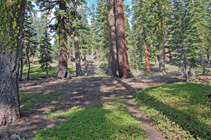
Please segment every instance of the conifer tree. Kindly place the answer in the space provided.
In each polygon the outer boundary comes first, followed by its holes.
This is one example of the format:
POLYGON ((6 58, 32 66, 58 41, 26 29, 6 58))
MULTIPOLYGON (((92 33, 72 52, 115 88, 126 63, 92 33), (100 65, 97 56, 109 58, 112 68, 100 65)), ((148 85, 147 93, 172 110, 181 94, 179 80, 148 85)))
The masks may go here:
POLYGON ((43 36, 40 43, 40 49, 39 47, 40 54, 39 59, 40 57, 39 63, 41 64, 41 68, 46 72, 46 77, 48 77, 49 67, 50 69, 50 64, 52 61, 51 54, 52 48, 51 44, 50 40, 51 42, 50 34, 48 32, 47 21, 47 17, 45 17, 44 22, 45 22, 44 26, 45 24, 45 29, 43 35, 43 36))
POLYGON ((169 22, 169 33, 170 37, 169 44, 173 54, 173 60, 180 64, 180 65, 182 69, 183 76, 184 76, 186 81, 188 82, 190 77, 190 72, 191 68, 195 67, 195 65, 199 51, 198 46, 199 38, 197 29, 195 25, 194 26, 194 21, 192 17, 189 8, 190 10, 190 4, 188 1, 184 0, 180 0, 178 1, 174 1, 173 6, 172 15, 169 19, 168 24, 169 22))
POLYGON ((30 57, 32 54, 33 51, 34 53, 34 47, 35 49, 38 43, 36 39, 37 34, 35 30, 35 27, 33 23, 33 19, 31 15, 27 15, 24 24, 23 28, 24 26, 23 32, 24 30, 23 34, 22 51, 26 57, 27 63, 28 65, 27 80, 31 79, 30 78, 30 74, 31 66, 30 57))

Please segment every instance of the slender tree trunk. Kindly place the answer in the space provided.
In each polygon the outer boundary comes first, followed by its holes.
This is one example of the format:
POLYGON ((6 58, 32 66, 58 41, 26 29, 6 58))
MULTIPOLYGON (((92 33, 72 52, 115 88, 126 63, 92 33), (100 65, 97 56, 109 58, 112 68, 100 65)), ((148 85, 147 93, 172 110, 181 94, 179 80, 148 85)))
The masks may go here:
POLYGON ((30 80, 30 61, 28 51, 27 54, 28 67, 27 80, 30 80))
POLYGON ((110 31, 109 29, 110 49, 109 47, 110 51, 110 58, 109 58, 111 70, 111 75, 114 77, 119 77, 119 73, 118 58, 117 49, 116 36, 116 32, 115 15, 115 5, 114 0, 108 0, 109 7, 108 12, 108 24, 110 31))
POLYGON ((99 58, 98 48, 96 46, 96 59, 100 59, 99 58))
POLYGON ((20 56, 20 70, 19 74, 20 72, 19 81, 22 81, 23 80, 22 76, 23 78, 22 74, 23 76, 23 66, 24 68, 23 56, 20 56))
POLYGON ((20 112, 19 95, 18 76, 19 64, 18 66, 19 61, 19 57, 21 52, 21 37, 23 26, 24 16, 25 0, 19 0, 15 2, 11 1, 7 1, 3 0, 4 1, 0 1, 0 36, 0 126, 15 122, 17 120, 20 118, 20 112), (4 30, 8 28, 9 26, 10 30, 4 30), (9 14, 7 13, 16 13, 14 14, 9 14), (1 8, 4 7, 5 9, 1 8), (4 20, 7 19, 6 21, 4 20))
POLYGON ((162 44, 160 52, 159 56, 160 54, 159 65, 159 71, 161 72, 165 72, 165 47, 164 46, 165 42, 164 44, 165 35, 164 31, 163 22, 161 22, 161 29, 162 35, 162 39, 161 46, 162 44))
POLYGON ((209 66, 210 64, 210 58, 209 51, 209 47, 207 50, 207 62, 209 66))
POLYGON ((74 38, 75 52, 75 57, 76 71, 76 76, 81 76, 82 75, 81 66, 80 52, 78 40, 77 31, 75 27, 74 28, 74 38))
POLYGON ((46 77, 48 77, 48 63, 46 63, 46 77))
MULTIPOLYGON (((62 16, 58 16, 58 20, 59 24, 58 22, 59 38, 59 69, 58 76, 56 77, 61 78, 65 78, 69 79, 71 78, 70 74, 68 70, 68 63, 67 46, 67 36, 66 17, 62 16)), ((66 11, 67 7, 66 6, 66 1, 62 0, 58 2, 60 3, 59 4, 60 10, 62 10, 66 11)))
POLYGON ((130 68, 128 59, 126 43, 125 34, 125 26, 124 13, 124 9, 123 0, 115 0, 116 6, 115 4, 116 10, 115 8, 116 25, 117 44, 118 52, 119 71, 119 77, 127 78, 132 77, 132 75, 130 71, 130 68))

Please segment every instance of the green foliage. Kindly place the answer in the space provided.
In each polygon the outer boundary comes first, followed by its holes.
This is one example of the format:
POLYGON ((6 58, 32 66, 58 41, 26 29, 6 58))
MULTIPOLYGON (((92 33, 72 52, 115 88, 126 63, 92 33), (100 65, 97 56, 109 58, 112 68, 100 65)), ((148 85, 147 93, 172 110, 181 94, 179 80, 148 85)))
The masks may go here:
POLYGON ((51 117, 66 118, 69 122, 65 124, 61 124, 57 126, 52 128, 39 131, 36 135, 35 140, 55 139, 94 139, 92 138, 99 139, 140 139, 138 140, 144 139, 145 135, 140 122, 126 111, 127 106, 123 105, 120 100, 113 100, 115 101, 104 104, 97 104, 90 108, 84 108, 76 106, 72 108, 67 112, 58 114, 52 113, 47 114, 47 116, 51 117))
POLYGON ((136 100, 140 105, 140 110, 144 112, 148 117, 152 119, 152 123, 156 125, 161 130, 167 134, 171 139, 206 139, 206 140, 210 139, 211 133, 211 112, 210 105, 211 107, 211 102, 209 102, 207 98, 207 93, 211 92, 211 84, 201 83, 175 83, 173 84, 156 86, 148 88, 136 94, 136 100), (174 135, 169 135, 173 132, 174 135))
POLYGON ((24 109, 22 110, 29 108, 40 107, 46 105, 51 104, 55 101, 57 101, 55 100, 63 94, 61 93, 54 93, 56 92, 49 90, 47 90, 43 93, 38 93, 30 92, 20 91, 20 97, 21 109, 24 109))
MULTIPOLYGON (((45 29, 43 38, 41 39, 39 51, 40 51, 40 55, 39 58, 40 58, 39 62, 41 65, 41 69, 42 67, 43 71, 45 71, 47 76, 48 76, 48 72, 50 67, 50 63, 52 63, 51 53, 52 49, 52 47, 50 42, 51 38, 50 40, 50 33, 49 35, 47 28, 48 30, 47 26, 47 24, 45 29)), ((47 23, 47 19, 46 17, 46 21, 47 23)))
POLYGON ((104 55, 108 56, 109 50, 109 35, 108 30, 109 32, 108 26, 108 22, 107 17, 108 19, 107 4, 107 0, 99 0, 97 4, 96 11, 96 15, 95 24, 97 25, 93 25, 97 27, 95 31, 96 32, 97 30, 97 43, 99 47, 99 51, 103 52, 104 55))
POLYGON ((171 16, 169 19, 169 36, 170 34, 169 47, 170 49, 173 54, 173 60, 178 62, 177 63, 184 69, 184 75, 187 81, 188 81, 189 77, 190 69, 194 67, 196 67, 196 60, 200 58, 196 55, 199 54, 199 48, 198 44, 200 40, 199 41, 199 36, 197 28, 194 24, 194 21, 190 12, 190 3, 185 1, 179 1, 181 2, 176 1, 173 5, 173 8, 171 16))
MULTIPOLYGON (((31 77, 36 78, 44 77, 46 74, 40 67, 42 66, 40 65, 31 65, 31 74, 30 72, 31 77)), ((58 68, 57 64, 51 64, 51 69, 50 67, 48 75, 51 76, 56 76, 58 72, 58 68)), ((71 74, 74 74, 75 73, 75 69, 71 66, 70 66, 69 70, 71 74)), ((24 66, 23 72, 23 76, 27 76, 27 69, 29 68, 25 67, 24 66)))

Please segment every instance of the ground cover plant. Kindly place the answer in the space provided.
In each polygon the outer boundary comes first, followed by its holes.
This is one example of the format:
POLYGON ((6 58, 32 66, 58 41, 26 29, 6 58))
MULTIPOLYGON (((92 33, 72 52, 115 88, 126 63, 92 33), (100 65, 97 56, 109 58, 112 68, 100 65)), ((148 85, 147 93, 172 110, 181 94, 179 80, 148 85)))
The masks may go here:
POLYGON ((169 139, 203 139, 207 140, 211 139, 211 103, 206 95, 211 91, 211 83, 172 83, 174 84, 169 84, 150 87, 136 94, 135 93, 136 100, 140 105, 140 111, 144 112, 148 117, 152 119, 153 123, 169 137, 169 139))
POLYGON ((42 106, 50 104, 52 104, 57 101, 55 100, 62 95, 62 93, 58 93, 50 90, 46 90, 44 93, 40 92, 36 93, 37 92, 26 92, 22 90, 20 90, 20 96, 19 94, 21 105, 21 109, 24 110, 30 108, 39 107, 37 106, 42 106))
MULTIPOLYGON (((30 77, 35 78, 45 77, 46 76, 46 72, 41 69, 41 65, 39 64, 31 64, 31 66, 30 77)), ((58 68, 57 64, 51 64, 51 67, 49 69, 49 74, 48 74, 50 77, 55 76, 57 76, 58 72, 58 68)), ((24 66, 23 72, 23 76, 26 77, 28 72, 28 67, 24 66)), ((70 66, 68 67, 70 68, 68 68, 71 74, 74 74, 75 72, 75 68, 70 66)))
POLYGON ((42 130, 36 133, 36 137, 31 139, 37 140, 54 139, 54 140, 67 139, 94 139, 92 138, 99 139, 130 139, 128 140, 137 139, 145 139, 145 135, 141 125, 137 119, 127 112, 127 106, 121 103, 121 100, 116 100, 103 104, 97 104, 90 108, 84 108, 76 106, 68 110, 67 112, 58 114, 54 113, 50 113, 45 116, 55 118, 55 117, 68 119, 68 123, 58 125, 52 128, 42 130))

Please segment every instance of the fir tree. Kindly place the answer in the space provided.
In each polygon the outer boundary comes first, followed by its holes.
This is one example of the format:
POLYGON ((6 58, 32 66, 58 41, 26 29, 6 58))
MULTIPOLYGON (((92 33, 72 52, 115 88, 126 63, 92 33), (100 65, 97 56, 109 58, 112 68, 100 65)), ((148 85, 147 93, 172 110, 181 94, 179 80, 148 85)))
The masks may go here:
POLYGON ((190 77, 190 72, 191 68, 195 67, 195 65, 199 51, 198 53, 198 44, 199 40, 198 37, 198 32, 196 26, 194 25, 194 21, 192 17, 189 9, 190 7, 189 2, 185 0, 181 0, 179 1, 174 1, 173 6, 172 15, 169 19, 169 32, 170 38, 169 43, 171 50, 173 54, 173 60, 180 64, 184 76, 186 81, 188 82, 190 77))
MULTIPOLYGON (((52 61, 51 54, 52 50, 50 34, 48 32, 48 28, 46 24, 45 27, 45 28, 42 39, 41 39, 39 51, 40 51, 40 54, 39 59, 40 57, 39 63, 41 64, 41 68, 46 72, 46 77, 48 77, 48 75, 50 64, 52 61)), ((47 21, 47 19, 44 20, 47 21)))

